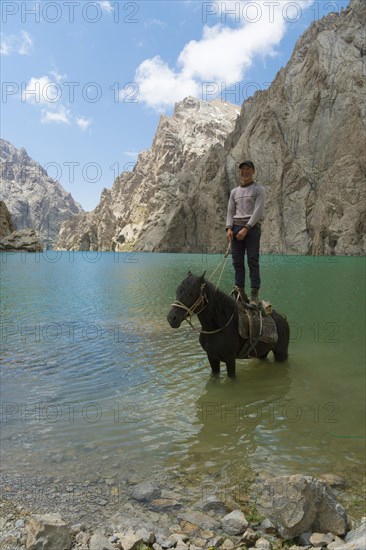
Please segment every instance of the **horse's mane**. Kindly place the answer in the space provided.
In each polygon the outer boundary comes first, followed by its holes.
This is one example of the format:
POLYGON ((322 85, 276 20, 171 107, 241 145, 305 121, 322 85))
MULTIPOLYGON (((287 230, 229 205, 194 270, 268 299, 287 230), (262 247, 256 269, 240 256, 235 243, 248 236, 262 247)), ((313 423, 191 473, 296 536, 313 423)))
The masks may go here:
POLYGON ((206 285, 207 295, 209 302, 213 302, 215 315, 225 318, 229 315, 232 315, 233 311, 237 309, 237 305, 235 300, 231 297, 218 288, 214 287, 214 285, 205 279, 204 281, 206 285))

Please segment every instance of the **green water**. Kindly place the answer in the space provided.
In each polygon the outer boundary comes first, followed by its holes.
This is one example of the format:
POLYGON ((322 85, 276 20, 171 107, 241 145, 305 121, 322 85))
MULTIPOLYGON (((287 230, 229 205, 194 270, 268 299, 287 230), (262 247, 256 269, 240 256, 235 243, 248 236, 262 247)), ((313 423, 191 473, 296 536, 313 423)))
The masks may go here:
MULTIPOLYGON (((186 484, 226 487, 252 480, 257 476, 302 473, 318 476, 328 473, 344 476, 357 507, 361 498, 364 475, 365 427, 365 263, 363 258, 261 256, 262 296, 288 317, 291 329, 290 355, 287 364, 276 364, 270 354, 268 361, 242 360, 237 362, 237 380, 228 380, 224 366, 219 380, 212 379, 207 359, 198 342, 198 335, 187 326, 172 330, 165 320, 177 286, 189 270, 210 275, 222 259, 220 255, 77 253, 52 253, 47 256, 8 254, 1 257, 2 290, 2 469, 9 474, 66 476, 68 480, 101 476, 106 478, 134 472, 145 478, 179 474, 186 484)), ((230 292, 233 274, 229 260, 220 281, 220 289, 230 292)))

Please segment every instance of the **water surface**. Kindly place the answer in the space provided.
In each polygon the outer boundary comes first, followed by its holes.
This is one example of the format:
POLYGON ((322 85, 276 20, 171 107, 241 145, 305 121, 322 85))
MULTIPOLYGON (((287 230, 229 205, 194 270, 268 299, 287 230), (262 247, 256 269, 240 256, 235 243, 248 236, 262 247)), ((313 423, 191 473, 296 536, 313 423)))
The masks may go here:
MULTIPOLYGON (((365 395, 365 331, 364 258, 262 256, 262 296, 288 317, 292 332, 289 361, 278 365, 270 354, 268 361, 242 360, 237 362, 237 380, 230 381, 223 365, 220 380, 212 379, 206 356, 198 343, 198 335, 187 326, 172 330, 165 319, 177 286, 189 270, 210 275, 222 259, 221 255, 79 253, 50 251, 44 254, 3 254, 1 258, 2 338, 2 469, 9 474, 66 476, 68 480, 137 472, 142 479, 178 473, 191 485, 213 483, 223 486, 252 479, 256 476, 302 473, 318 476, 328 473, 344 476, 355 499, 361 498, 365 443, 364 403, 365 395)), ((220 289, 230 292, 233 275, 229 260, 220 281, 220 289)))

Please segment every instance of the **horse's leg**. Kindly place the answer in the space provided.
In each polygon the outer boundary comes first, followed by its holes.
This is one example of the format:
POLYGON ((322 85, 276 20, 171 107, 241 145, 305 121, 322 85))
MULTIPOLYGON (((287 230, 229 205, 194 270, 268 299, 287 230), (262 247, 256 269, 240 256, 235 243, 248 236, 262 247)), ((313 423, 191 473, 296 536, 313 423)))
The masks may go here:
POLYGON ((273 349, 273 353, 276 361, 281 362, 285 362, 288 358, 288 349, 290 334, 289 326, 287 320, 281 315, 274 311, 272 314, 272 317, 275 321, 277 327, 278 337, 277 343, 273 349))
POLYGON ((220 374, 220 361, 209 356, 208 355, 209 362, 212 370, 212 374, 216 376, 220 374))
POLYGON ((227 375, 231 378, 235 378, 236 374, 235 375, 235 370, 236 366, 235 365, 235 358, 231 359, 229 359, 225 361, 226 366, 227 370, 227 375))

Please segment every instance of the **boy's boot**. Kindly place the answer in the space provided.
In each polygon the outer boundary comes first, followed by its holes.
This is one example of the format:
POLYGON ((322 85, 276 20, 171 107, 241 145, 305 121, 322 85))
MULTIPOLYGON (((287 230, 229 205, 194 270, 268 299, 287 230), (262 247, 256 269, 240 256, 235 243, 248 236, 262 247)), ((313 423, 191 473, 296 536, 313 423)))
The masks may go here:
POLYGON ((249 300, 244 288, 240 287, 237 287, 238 292, 240 297, 240 300, 245 304, 249 302, 249 300))
POLYGON ((259 304, 259 299, 258 295, 259 289, 255 288, 252 288, 251 290, 250 303, 251 305, 255 305, 258 306, 259 304))

